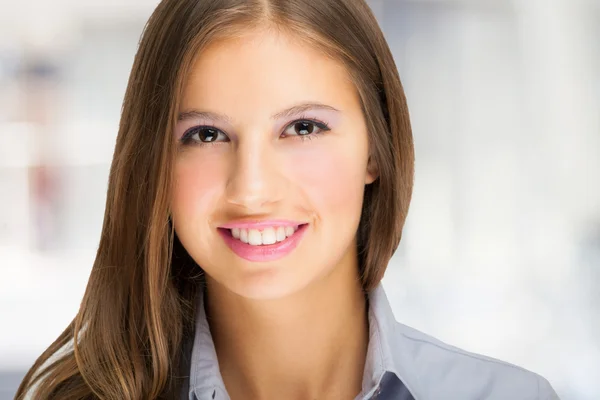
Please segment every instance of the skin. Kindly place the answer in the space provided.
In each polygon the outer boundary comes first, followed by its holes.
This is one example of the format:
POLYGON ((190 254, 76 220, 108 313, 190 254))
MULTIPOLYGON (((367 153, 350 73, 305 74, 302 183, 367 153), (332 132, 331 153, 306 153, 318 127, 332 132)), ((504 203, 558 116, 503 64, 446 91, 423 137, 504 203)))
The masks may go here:
POLYGON ((175 161, 175 182, 172 197, 172 216, 177 234, 185 248, 207 274, 207 312, 223 379, 232 399, 351 399, 360 392, 368 339, 365 298, 359 281, 355 239, 360 217, 365 186, 376 179, 375 169, 369 162, 368 137, 357 91, 343 65, 309 46, 281 33, 262 31, 214 43, 200 53, 185 86, 176 133, 177 140, 189 129, 199 125, 209 125, 221 130, 216 141, 203 145, 198 136, 179 145, 175 161), (231 252, 216 228, 233 220, 287 219, 309 224, 306 233, 296 249, 285 257, 271 262, 249 262, 231 252), (297 119, 326 121, 329 130, 300 137, 293 123, 297 119), (284 110, 308 103, 323 105, 282 117, 284 110))

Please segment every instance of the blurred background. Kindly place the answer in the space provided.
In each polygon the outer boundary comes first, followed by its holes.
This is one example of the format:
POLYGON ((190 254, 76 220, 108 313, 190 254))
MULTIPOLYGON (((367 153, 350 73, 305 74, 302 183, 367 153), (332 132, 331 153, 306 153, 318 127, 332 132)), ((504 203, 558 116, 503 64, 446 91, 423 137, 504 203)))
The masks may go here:
MULTIPOLYGON (((600 0, 371 0, 371 4, 393 50, 408 97, 412 117, 417 158, 414 196, 402 243, 383 280, 398 320, 460 347, 500 358, 538 372, 549 379, 563 400, 600 400, 600 0)), ((39 354, 60 334, 76 313, 93 262, 101 228, 109 168, 118 125, 121 103, 140 33, 158 0, 32 0, 19 2, 0 0, 0 400, 11 399, 21 378, 39 354)))

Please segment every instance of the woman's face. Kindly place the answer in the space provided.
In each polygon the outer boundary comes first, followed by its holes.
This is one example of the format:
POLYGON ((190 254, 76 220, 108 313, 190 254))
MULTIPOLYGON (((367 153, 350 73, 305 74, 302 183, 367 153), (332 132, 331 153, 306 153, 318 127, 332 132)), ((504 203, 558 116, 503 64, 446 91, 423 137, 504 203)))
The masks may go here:
POLYGON ((175 162, 175 179, 172 197, 172 216, 177 235, 188 252, 215 283, 239 295, 250 298, 276 298, 296 292, 340 268, 356 268, 355 239, 360 217, 365 185, 376 179, 368 169, 368 137, 358 95, 346 69, 317 50, 281 34, 269 33, 252 33, 241 38, 218 42, 203 50, 194 65, 185 87, 175 134, 179 147, 175 162))

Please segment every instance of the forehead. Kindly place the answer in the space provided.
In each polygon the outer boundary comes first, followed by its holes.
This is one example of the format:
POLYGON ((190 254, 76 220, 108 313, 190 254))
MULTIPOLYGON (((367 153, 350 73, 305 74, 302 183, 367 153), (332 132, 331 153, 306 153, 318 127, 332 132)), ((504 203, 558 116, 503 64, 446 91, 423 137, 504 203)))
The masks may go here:
POLYGON ((270 112, 300 101, 311 101, 323 103, 343 108, 358 106, 358 95, 349 73, 342 63, 329 57, 316 47, 279 32, 254 32, 232 39, 216 41, 202 50, 197 56, 188 77, 184 90, 183 107, 199 107, 212 108, 216 111, 225 108, 230 112, 249 110, 266 110, 270 112))

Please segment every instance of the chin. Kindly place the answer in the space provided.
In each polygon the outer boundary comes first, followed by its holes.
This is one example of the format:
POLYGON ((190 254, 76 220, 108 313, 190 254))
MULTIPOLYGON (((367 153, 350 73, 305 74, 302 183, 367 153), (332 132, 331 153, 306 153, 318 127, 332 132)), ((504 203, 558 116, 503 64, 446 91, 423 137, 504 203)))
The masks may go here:
POLYGON ((259 300, 269 300, 278 299, 290 296, 300 291, 309 285, 314 280, 307 276, 302 277, 295 275, 282 274, 281 270, 276 268, 260 271, 244 272, 240 277, 233 282, 229 280, 223 283, 229 290, 245 298, 259 300))

